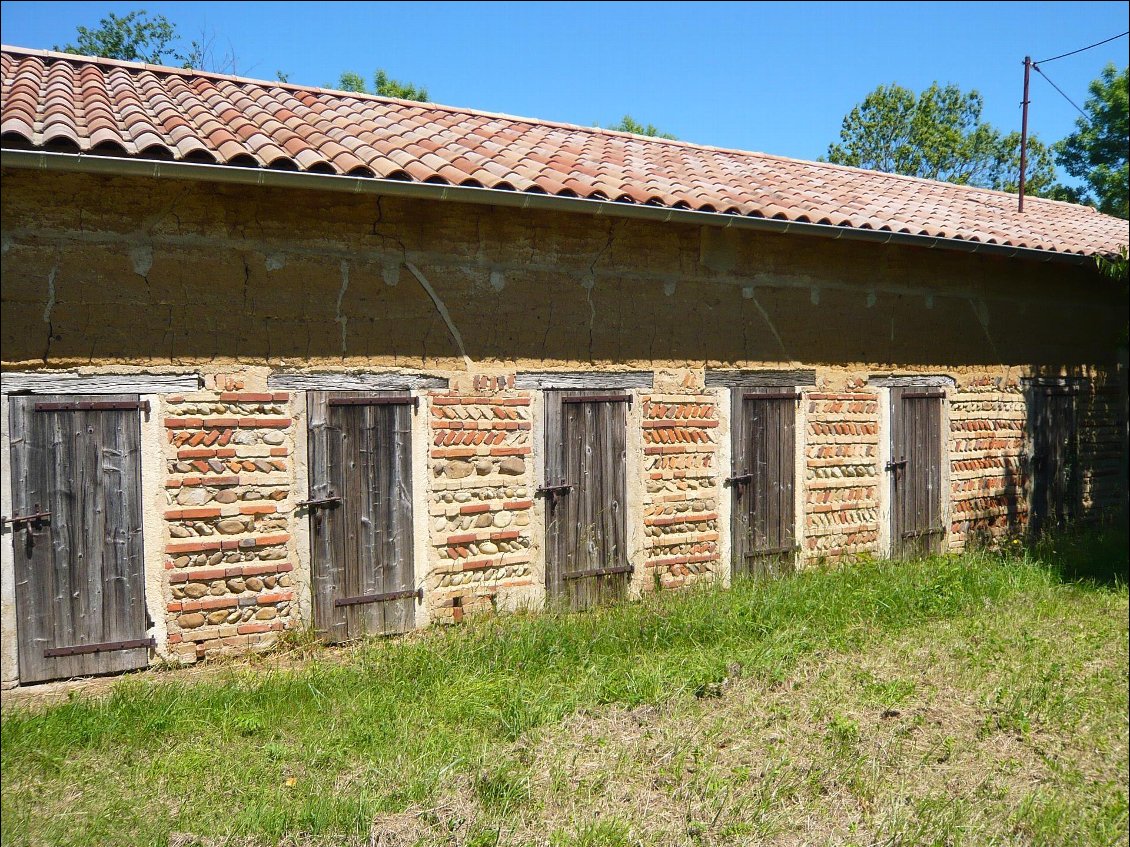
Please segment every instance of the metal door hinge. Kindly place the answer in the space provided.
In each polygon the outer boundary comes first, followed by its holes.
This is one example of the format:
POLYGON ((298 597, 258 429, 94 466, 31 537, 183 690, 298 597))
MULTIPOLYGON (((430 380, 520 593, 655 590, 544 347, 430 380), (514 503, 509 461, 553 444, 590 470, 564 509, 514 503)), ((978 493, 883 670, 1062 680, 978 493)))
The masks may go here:
POLYGON ((415 598, 418 603, 423 603, 423 587, 379 594, 353 596, 335 599, 334 606, 338 607, 369 604, 411 598, 415 598))

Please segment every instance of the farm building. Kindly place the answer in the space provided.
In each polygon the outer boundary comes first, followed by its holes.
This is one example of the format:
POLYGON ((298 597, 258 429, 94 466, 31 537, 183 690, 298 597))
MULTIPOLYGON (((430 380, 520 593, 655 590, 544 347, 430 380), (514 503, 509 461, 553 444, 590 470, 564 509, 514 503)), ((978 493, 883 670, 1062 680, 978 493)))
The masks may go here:
POLYGON ((329 642, 459 620, 466 614, 564 603, 579 609, 602 599, 792 568, 823 558, 943 551, 1121 507, 1125 493, 1125 289, 1100 276, 1092 258, 1128 242, 1127 223, 1079 206, 1032 198, 1020 214, 1014 196, 969 187, 515 117, 173 69, 4 47, 2 58, 3 682, 8 686, 264 647, 288 628, 311 625, 329 642))

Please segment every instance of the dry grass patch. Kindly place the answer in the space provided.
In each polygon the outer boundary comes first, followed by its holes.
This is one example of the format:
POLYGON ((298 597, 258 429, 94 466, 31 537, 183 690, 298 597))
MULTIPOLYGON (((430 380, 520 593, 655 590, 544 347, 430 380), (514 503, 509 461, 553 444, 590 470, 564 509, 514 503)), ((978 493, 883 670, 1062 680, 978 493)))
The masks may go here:
POLYGON ((529 746, 515 745, 506 766, 517 772, 528 762, 531 803, 516 806, 523 828, 515 843, 584 843, 584 835, 601 827, 619 834, 589 843, 666 845, 761 844, 1064 844, 1125 845, 1127 825, 1127 606, 1125 597, 1070 591, 1052 597, 1019 597, 960 618, 938 622, 861 651, 809 658, 778 686, 738 678, 716 698, 675 701, 662 708, 607 708, 577 713, 529 746))

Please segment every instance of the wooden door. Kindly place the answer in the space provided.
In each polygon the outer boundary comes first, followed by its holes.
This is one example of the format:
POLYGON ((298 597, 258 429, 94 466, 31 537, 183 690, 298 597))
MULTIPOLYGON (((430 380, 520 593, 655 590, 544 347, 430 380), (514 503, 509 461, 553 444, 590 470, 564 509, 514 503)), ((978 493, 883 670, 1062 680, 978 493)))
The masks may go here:
POLYGON ((1031 443, 1031 468, 1032 474, 1029 527, 1034 533, 1066 526, 1078 516, 1080 507, 1080 490, 1078 474, 1078 447, 1076 409, 1077 392, 1074 386, 1034 386, 1029 392, 1029 424, 1031 443))
POLYGON ((943 451, 942 428, 944 390, 920 387, 891 388, 891 459, 886 468, 891 478, 891 496, 892 557, 910 557, 943 552, 946 535, 943 515, 942 462, 943 451))
POLYGON ((415 402, 408 392, 385 391, 361 394, 354 392, 312 392, 308 393, 310 499, 304 504, 310 515, 312 545, 314 626, 320 637, 333 644, 369 635, 402 633, 415 627, 415 605, 423 596, 415 587, 413 556, 413 512, 411 466, 411 428, 415 402))
POLYGON ((794 390, 734 388, 732 392, 731 434, 733 476, 728 480, 732 501, 731 535, 733 548, 732 569, 733 574, 772 575, 793 570, 795 562, 795 426, 797 395, 794 390))
POLYGON ((573 609, 582 609, 625 596, 632 568, 628 561, 625 517, 627 408, 631 397, 625 392, 547 391, 545 397, 546 443, 545 486, 538 491, 546 500, 546 584, 549 601, 566 604, 573 609))
POLYGON ((140 405, 138 395, 85 396, 15 396, 9 399, 11 450, 12 515, 7 522, 14 554, 19 674, 22 683, 125 671, 147 666, 152 639, 146 635, 150 624, 145 607, 140 468, 140 405))

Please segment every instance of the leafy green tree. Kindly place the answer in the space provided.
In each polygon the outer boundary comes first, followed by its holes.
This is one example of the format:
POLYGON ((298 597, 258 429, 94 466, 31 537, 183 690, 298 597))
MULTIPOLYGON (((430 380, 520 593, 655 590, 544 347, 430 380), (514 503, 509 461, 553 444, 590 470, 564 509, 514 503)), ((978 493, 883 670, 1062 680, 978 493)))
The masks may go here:
POLYGON ((374 87, 371 92, 367 87, 365 81, 360 75, 352 71, 347 71, 341 74, 337 87, 343 91, 358 93, 370 93, 386 97, 423 102, 427 102, 429 98, 427 89, 393 79, 382 69, 377 69, 374 78, 374 87))
POLYGON ((55 50, 75 54, 154 64, 180 63, 181 67, 235 74, 237 62, 235 51, 230 47, 222 53, 215 48, 217 37, 214 31, 202 31, 199 39, 192 39, 184 46, 176 26, 162 15, 149 16, 145 9, 131 11, 122 17, 112 13, 101 19, 96 29, 78 26, 76 42, 63 47, 55 46, 55 50))
MULTIPOLYGON (((1012 192, 1018 191, 1020 139, 1019 132, 1004 133, 981 119, 983 100, 978 91, 963 92, 958 86, 933 84, 920 94, 895 84, 877 87, 843 118, 839 143, 830 144, 825 160, 839 164, 1012 192)), ((1041 196, 1057 194, 1052 150, 1034 136, 1029 138, 1026 193, 1041 196)))
POLYGON ((1130 184, 1130 167, 1128 163, 1128 147, 1130 143, 1130 119, 1128 115, 1128 67, 1118 72, 1115 65, 1107 64, 1099 78, 1090 83, 1090 95, 1084 105, 1088 118, 1076 118, 1075 131, 1055 146, 1057 161, 1069 174, 1084 181, 1087 188, 1076 193, 1076 200, 1093 204, 1102 212, 1125 219, 1130 218, 1128 191, 1130 184))
POLYGON ((658 128, 651 124, 643 125, 632 118, 629 114, 625 114, 619 122, 609 127, 612 130, 635 134, 644 136, 675 140, 677 136, 667 133, 661 132, 658 128))
POLYGON ((123 16, 112 13, 101 19, 96 29, 78 26, 76 42, 62 47, 56 45, 54 49, 62 52, 153 64, 165 64, 165 55, 184 62, 186 58, 173 49, 179 37, 175 26, 162 15, 156 15, 150 18, 145 10, 134 10, 123 16))

